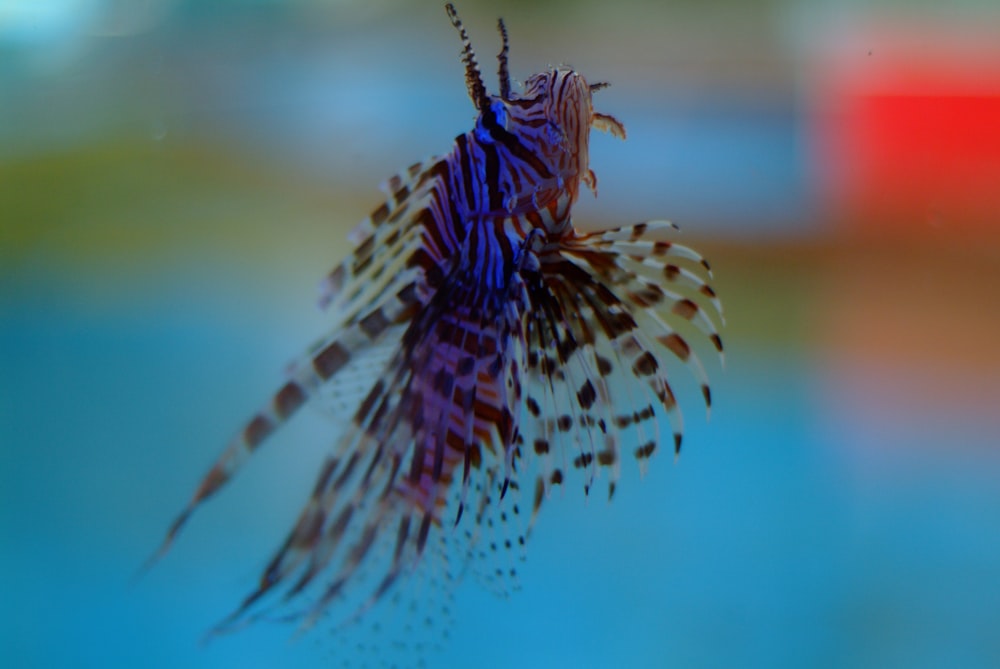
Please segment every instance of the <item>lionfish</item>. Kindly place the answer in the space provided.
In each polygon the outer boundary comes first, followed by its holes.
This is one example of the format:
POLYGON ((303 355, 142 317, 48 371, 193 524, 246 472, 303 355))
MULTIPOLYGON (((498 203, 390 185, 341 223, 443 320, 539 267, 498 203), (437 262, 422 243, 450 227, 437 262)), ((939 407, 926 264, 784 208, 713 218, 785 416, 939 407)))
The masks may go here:
MULTIPOLYGON (((707 282, 712 276, 707 262, 693 250, 661 238, 675 226, 665 221, 649 221, 593 234, 574 228, 570 212, 583 184, 596 194, 597 179, 588 164, 588 138, 592 127, 624 140, 625 128, 615 117, 593 110, 592 94, 608 85, 590 82, 569 67, 555 67, 526 79, 521 93, 511 89, 506 26, 500 19, 499 95, 487 93, 470 40, 452 4, 446 10, 461 39, 466 85, 478 114, 473 130, 458 136, 450 153, 416 163, 383 186, 389 197, 349 235, 354 251, 323 280, 321 305, 337 315, 337 324, 290 367, 288 379, 230 442, 172 526, 155 558, 165 553, 194 510, 220 489, 275 431, 306 405, 357 397, 345 429, 326 457, 305 507, 253 590, 216 631, 253 620, 268 595, 283 590, 275 607, 307 628, 348 595, 365 611, 418 569, 428 545, 453 535, 461 538, 458 560, 469 558, 487 523, 521 512, 507 497, 515 490, 532 501, 528 531, 548 493, 578 469, 589 493, 600 470, 606 472, 610 499, 624 459, 631 453, 643 465, 659 446, 659 418, 665 414, 673 428, 672 449, 681 451, 682 421, 664 362, 673 357, 691 370, 710 409, 709 383, 700 360, 675 325, 702 333, 722 357, 720 301, 707 282)), ((500 542, 523 546, 527 531, 500 542)))

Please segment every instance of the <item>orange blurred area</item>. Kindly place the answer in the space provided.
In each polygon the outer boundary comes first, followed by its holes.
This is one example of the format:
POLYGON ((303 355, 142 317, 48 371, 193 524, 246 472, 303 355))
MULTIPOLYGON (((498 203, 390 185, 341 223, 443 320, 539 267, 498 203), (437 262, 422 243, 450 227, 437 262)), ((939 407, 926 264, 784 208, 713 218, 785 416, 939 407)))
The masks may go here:
MULTIPOLYGON (((934 441, 927 438, 912 439, 918 425, 928 425, 932 431, 945 431, 945 425, 999 426, 995 403, 1000 394, 1000 312, 995 305, 1000 283, 1000 254, 995 246, 979 246, 941 232, 918 239, 852 236, 827 252, 813 297, 822 305, 813 324, 818 359, 825 372, 821 386, 827 415, 878 427, 887 437, 869 444, 873 450, 914 450, 920 444, 947 452, 963 449, 961 440, 934 441)), ((886 219, 901 227, 900 219, 886 219)))

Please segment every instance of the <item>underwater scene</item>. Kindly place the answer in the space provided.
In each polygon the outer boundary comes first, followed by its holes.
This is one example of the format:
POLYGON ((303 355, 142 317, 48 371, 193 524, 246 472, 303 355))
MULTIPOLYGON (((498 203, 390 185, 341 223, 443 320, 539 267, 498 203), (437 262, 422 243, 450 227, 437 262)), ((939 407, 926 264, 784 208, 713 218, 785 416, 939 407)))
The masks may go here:
MULTIPOLYGON (((461 40, 442 2, 14 0, 0 5, 0 654, 9 667, 1000 667, 1000 137, 1000 11, 990 2, 927 3, 695 2, 456 2, 490 100, 477 102, 461 40), (482 119, 534 86, 532 75, 562 68, 582 74, 593 94, 594 132, 571 223, 582 235, 664 218, 676 223, 657 250, 694 249, 633 305, 658 299, 677 275, 699 294, 704 330, 683 299, 662 320, 684 334, 711 384, 710 400, 684 343, 665 335, 661 361, 683 419, 683 448, 675 457, 671 400, 639 428, 646 386, 612 383, 597 397, 564 383, 550 405, 620 419, 609 438, 622 457, 573 458, 596 431, 587 427, 550 438, 553 452, 570 454, 564 469, 552 469, 538 445, 507 460, 469 418, 495 473, 456 523, 453 500, 411 495, 400 508, 364 500, 336 518, 363 521, 342 560, 377 596, 340 602, 333 616, 282 596, 213 633, 258 588, 295 583, 276 556, 331 469, 335 481, 353 480, 347 461, 329 462, 395 350, 389 347, 294 415, 263 416, 284 424, 256 451, 255 412, 294 379, 306 393, 314 377, 295 376, 300 354, 322 376, 333 346, 310 350, 383 282, 406 274, 399 263, 375 277, 355 263, 359 299, 318 308, 333 268, 364 246, 355 227, 401 189, 389 179, 419 161, 449 152, 463 133, 484 144, 511 140, 482 119), (198 488, 230 442, 254 452, 223 489, 198 488), (199 489, 206 501, 159 554, 168 531, 199 489), (530 472, 547 466, 540 498, 531 479, 508 490, 505 472, 530 472), (502 92, 500 16, 505 24, 511 96, 502 92), (524 548, 503 553, 489 546, 523 538, 524 548)), ((481 467, 457 459, 450 494, 481 467)), ((513 375, 528 397, 545 385, 523 368, 513 375)), ((638 385, 646 372, 641 355, 621 376, 638 385)), ((637 320, 636 341, 654 338, 655 319, 637 320)), ((528 276, 534 254, 525 242, 516 268, 528 276)), ((640 240, 621 239, 636 258, 640 240)))

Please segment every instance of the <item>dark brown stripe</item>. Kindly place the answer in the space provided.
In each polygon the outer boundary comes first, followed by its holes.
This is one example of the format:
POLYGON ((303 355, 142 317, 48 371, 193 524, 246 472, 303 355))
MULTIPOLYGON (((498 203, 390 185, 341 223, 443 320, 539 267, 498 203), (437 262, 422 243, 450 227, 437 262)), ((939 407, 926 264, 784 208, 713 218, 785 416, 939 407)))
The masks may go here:
POLYGON ((634 363, 632 369, 635 374, 642 376, 649 376, 656 372, 658 368, 658 363, 656 359, 649 351, 645 351, 634 363))
POLYGON ((314 487, 312 494, 312 498, 317 498, 322 494, 329 482, 329 480, 336 469, 339 462, 338 458, 331 458, 326 461, 314 487))
POLYGON ((344 281, 344 275, 346 270, 344 264, 339 265, 330 272, 328 276, 328 282, 335 290, 339 290, 342 286, 344 281))
POLYGON ((319 535, 325 521, 326 516, 321 509, 313 508, 310 513, 303 516, 297 524, 293 532, 290 540, 291 544, 299 548, 309 548, 314 544, 319 535))
POLYGON ((499 212, 502 208, 502 201, 501 194, 498 187, 499 181, 500 160, 495 146, 491 145, 479 145, 485 155, 485 183, 487 187, 489 201, 487 209, 491 212, 499 212))
POLYGON ((454 451, 464 454, 466 450, 465 445, 464 436, 456 432, 449 427, 446 431, 445 442, 448 447, 454 451))
POLYGON ((675 333, 664 336, 658 337, 658 341, 676 355, 681 361, 687 361, 690 354, 690 347, 680 335, 675 333))
POLYGON ((380 307, 362 319, 359 324, 363 332, 371 339, 375 339, 388 327, 389 323, 380 307))
POLYGON ((399 527, 397 531, 397 538, 394 553, 394 563, 399 563, 401 558, 404 546, 409 533, 409 528, 411 520, 411 515, 407 515, 401 518, 399 527))
POLYGON ((254 449, 270 435, 274 428, 272 421, 266 416, 258 413, 246 426, 243 433, 243 440, 250 449, 254 449))
MULTIPOLYGON (((352 264, 352 272, 354 276, 357 276, 364 272, 372 263, 374 259, 372 255, 355 255, 354 257, 359 258, 352 264)), ((366 243, 370 242, 374 238, 369 238, 366 243)))
POLYGON ((300 385, 294 381, 288 381, 276 394, 273 401, 275 411, 278 417, 283 420, 287 418, 305 403, 306 396, 300 385))
POLYGON ((413 304, 418 303, 419 299, 415 282, 411 282, 397 292, 396 297, 404 304, 413 304))
POLYGON ((688 299, 682 299, 673 306, 672 311, 679 316, 688 320, 690 320, 698 311, 698 306, 692 301, 688 299))
POLYGON ((628 312, 620 312, 612 316, 611 324, 616 337, 633 330, 636 328, 636 323, 633 317, 628 312))
POLYGON ((512 413, 505 407, 502 410, 499 422, 497 423, 501 441, 504 447, 508 446, 513 442, 514 422, 512 413))
POLYGON ((334 341, 313 358, 313 367, 322 379, 328 379, 343 367, 350 360, 350 353, 339 342, 334 341))
POLYGON ((474 415, 484 421, 493 425, 498 425, 502 417, 500 410, 487 402, 483 400, 477 399, 473 407, 474 415))
POLYGON ((443 279, 443 274, 434 259, 425 248, 419 247, 407 258, 407 268, 416 267, 425 270, 429 282, 433 288, 443 279), (436 270, 438 273, 436 277, 436 281, 432 281, 432 277, 431 272, 436 270))
POLYGON ((637 458, 641 459, 650 457, 655 450, 656 446, 655 442, 651 441, 637 448, 635 454, 637 458))
POLYGON ((426 448, 422 440, 418 439, 413 448, 412 458, 410 464, 409 481, 415 485, 419 485, 422 477, 425 457, 426 448))
POLYGON ((468 145, 468 140, 465 134, 457 136, 456 141, 458 152, 458 168, 461 172, 464 195, 462 199, 469 211, 474 211, 476 207, 472 178, 472 163, 468 145))
POLYGON ((356 248, 354 252, 353 257, 357 258, 370 256, 374 246, 375 241, 374 234, 364 239, 356 248))
POLYGON ((372 388, 360 406, 355 414, 355 420, 358 425, 363 423, 371 411, 376 401, 380 399, 384 392, 384 381, 380 378, 372 388))
POLYGON ((353 505, 348 504, 340 513, 332 525, 329 531, 330 536, 341 536, 347 527, 354 510, 353 505))
POLYGON ((370 216, 372 222, 374 226, 377 226, 384 222, 390 213, 387 203, 383 202, 370 216))
POLYGON ((549 375, 553 373, 558 366, 558 364, 555 359, 550 356, 546 355, 541 357, 540 366, 540 371, 545 375, 549 375))
POLYGON ((361 480, 361 485, 367 487, 369 481, 376 468, 380 463, 382 459, 385 446, 383 444, 379 444, 378 448, 375 450, 374 454, 370 459, 369 463, 361 480))
POLYGON ((337 490, 341 489, 346 483, 350 477, 360 457, 358 452, 354 452, 348 460, 344 468, 333 485, 334 489, 337 490))
POLYGON ((593 404, 596 399, 596 392, 590 380, 587 380, 580 389, 577 394, 579 405, 585 409, 589 409, 593 404))
POLYGON ((478 469, 481 467, 482 461, 482 455, 480 447, 475 444, 467 445, 469 456, 468 456, 471 467, 478 469))
POLYGON ((672 390, 669 384, 664 384, 663 388, 657 392, 657 397, 665 408, 669 410, 676 406, 676 399, 672 390))
POLYGON ((552 175, 549 169, 536 153, 524 145, 516 135, 503 130, 500 130, 496 136, 499 142, 516 158, 530 167, 537 174, 540 179, 550 179, 552 175))
MULTIPOLYGON (((195 500, 199 501, 204 499, 211 495, 219 489, 228 480, 229 476, 219 465, 215 465, 210 470, 201 483, 195 495, 195 500)), ((175 535, 182 524, 190 513, 190 506, 187 511, 181 515, 171 528, 169 535, 171 536, 175 535)))
POLYGON ((542 218, 538 212, 532 210, 525 213, 524 216, 531 225, 536 228, 544 229, 544 222, 542 218))
POLYGON ((644 293, 640 292, 630 292, 625 295, 628 299, 640 307, 645 308, 651 306, 652 303, 647 300, 644 293))
POLYGON ((613 368, 611 363, 608 359, 598 355, 595 358, 598 370, 598 371, 602 376, 606 376, 611 373, 613 368))

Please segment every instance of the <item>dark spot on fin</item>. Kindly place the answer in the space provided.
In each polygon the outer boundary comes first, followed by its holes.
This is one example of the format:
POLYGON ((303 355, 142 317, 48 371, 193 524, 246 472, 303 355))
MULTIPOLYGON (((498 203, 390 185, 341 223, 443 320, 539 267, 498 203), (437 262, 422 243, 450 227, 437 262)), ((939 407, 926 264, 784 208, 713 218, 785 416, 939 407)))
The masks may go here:
POLYGON ((253 450, 270 435, 274 428, 272 421, 266 416, 262 414, 257 414, 244 429, 243 438, 249 449, 253 450))
POLYGON ((635 454, 636 458, 641 459, 649 458, 652 454, 656 447, 656 442, 650 441, 636 448, 635 454))
POLYGON ((536 482, 533 506, 533 513, 537 513, 544 498, 545 486, 543 479, 539 476, 536 482))
POLYGON ((330 378, 346 364, 350 358, 350 354, 346 348, 338 342, 334 341, 313 358, 313 366, 318 375, 325 380, 330 378))
POLYGON ((282 419, 286 419, 300 407, 305 401, 306 397, 305 393, 299 384, 294 381, 288 381, 276 394, 273 401, 276 414, 282 419))
POLYGON ((373 311, 362 319, 359 324, 363 332, 371 339, 375 339, 388 327, 389 323, 382 311, 379 307, 373 311))
POLYGON ((672 309, 673 313, 687 320, 691 320, 698 311, 699 309, 696 303, 687 298, 677 301, 672 309))
POLYGON ((371 215, 370 217, 372 221, 373 225, 377 226, 386 220, 389 214, 389 208, 387 204, 383 202, 371 215))

